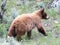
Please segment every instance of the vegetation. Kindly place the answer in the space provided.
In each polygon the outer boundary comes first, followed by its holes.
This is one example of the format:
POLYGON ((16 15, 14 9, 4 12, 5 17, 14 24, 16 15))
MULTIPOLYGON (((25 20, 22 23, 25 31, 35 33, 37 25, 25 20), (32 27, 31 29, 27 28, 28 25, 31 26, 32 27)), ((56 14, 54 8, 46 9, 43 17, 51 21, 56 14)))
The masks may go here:
MULTIPOLYGON (((53 8, 49 8, 51 9, 45 8, 46 7, 45 4, 46 3, 50 2, 48 1, 50 0, 46 0, 46 2, 45 3, 39 2, 35 3, 37 2, 32 1, 28 2, 28 0, 26 3, 22 4, 19 3, 19 0, 7 0, 6 9, 7 9, 4 16, 3 23, 0 23, 0 45, 59 45, 60 43, 60 14, 58 14, 55 10, 57 9, 53 8), (50 17, 50 19, 46 20, 42 20, 44 28, 44 30, 45 28, 48 35, 47 37, 46 35, 46 37, 39 33, 36 28, 34 30, 33 28, 32 35, 32 39, 28 40, 30 39, 27 39, 26 33, 23 37, 22 35, 23 40, 19 42, 18 42, 13 38, 6 39, 8 38, 6 38, 7 32, 7 30, 9 27, 14 18, 19 15, 25 13, 30 13, 40 8, 41 7, 39 6, 43 6, 45 10, 50 17), (43 4, 44 5, 42 5, 42 4, 43 4)), ((0 3, 0 4, 1 4, 2 3, 0 3)), ((0 1, 1 2, 1 0, 0 1)))

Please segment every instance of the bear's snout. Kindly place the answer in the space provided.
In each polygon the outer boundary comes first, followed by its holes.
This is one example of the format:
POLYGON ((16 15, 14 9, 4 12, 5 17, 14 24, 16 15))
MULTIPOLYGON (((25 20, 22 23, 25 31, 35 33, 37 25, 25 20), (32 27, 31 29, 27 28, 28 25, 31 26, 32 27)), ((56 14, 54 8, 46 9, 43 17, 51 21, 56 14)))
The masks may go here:
POLYGON ((46 15, 46 19, 49 19, 51 17, 47 16, 46 15))

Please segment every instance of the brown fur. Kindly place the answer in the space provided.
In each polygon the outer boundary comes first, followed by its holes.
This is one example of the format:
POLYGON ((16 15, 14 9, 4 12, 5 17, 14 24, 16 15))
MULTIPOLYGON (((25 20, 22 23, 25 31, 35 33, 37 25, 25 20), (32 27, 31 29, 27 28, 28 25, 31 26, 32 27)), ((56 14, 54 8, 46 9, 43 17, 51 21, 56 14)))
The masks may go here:
POLYGON ((21 38, 21 36, 25 34, 26 31, 27 33, 27 35, 30 39, 31 37, 31 32, 34 27, 37 27, 39 32, 40 32, 44 35, 46 36, 47 35, 45 31, 42 26, 41 21, 41 19, 48 19, 46 18, 47 16, 47 15, 44 11, 44 9, 40 9, 32 13, 28 14, 24 14, 20 15, 14 19, 10 26, 8 33, 8 36, 13 37, 21 38))

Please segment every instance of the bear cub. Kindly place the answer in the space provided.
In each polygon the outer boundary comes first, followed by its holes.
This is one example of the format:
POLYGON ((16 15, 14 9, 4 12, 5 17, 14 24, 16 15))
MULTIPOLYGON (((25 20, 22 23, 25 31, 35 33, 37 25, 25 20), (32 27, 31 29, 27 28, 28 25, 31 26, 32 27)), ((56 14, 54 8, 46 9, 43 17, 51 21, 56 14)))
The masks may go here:
POLYGON ((30 38, 31 38, 31 32, 33 28, 37 27, 38 31, 39 32, 43 34, 44 36, 48 36, 47 35, 43 27, 42 26, 41 19, 48 19, 50 17, 48 17, 46 12, 45 12, 43 8, 40 9, 35 11, 31 13, 25 14, 20 15, 15 18, 11 24, 8 30, 8 36, 11 37, 16 37, 18 39, 16 40, 21 40, 21 36, 23 36, 27 31, 27 37, 30 38))

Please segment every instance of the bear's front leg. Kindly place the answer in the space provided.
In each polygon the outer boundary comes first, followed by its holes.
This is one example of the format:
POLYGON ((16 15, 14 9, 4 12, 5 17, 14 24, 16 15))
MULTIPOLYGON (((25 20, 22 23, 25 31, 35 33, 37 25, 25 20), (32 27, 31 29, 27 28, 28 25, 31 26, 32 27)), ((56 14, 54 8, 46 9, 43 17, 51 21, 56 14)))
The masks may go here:
POLYGON ((31 38, 31 31, 28 31, 27 34, 27 36, 30 40, 31 38))
POLYGON ((47 34, 41 24, 40 24, 36 27, 38 28, 38 32, 42 33, 44 36, 47 36, 47 34))

